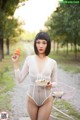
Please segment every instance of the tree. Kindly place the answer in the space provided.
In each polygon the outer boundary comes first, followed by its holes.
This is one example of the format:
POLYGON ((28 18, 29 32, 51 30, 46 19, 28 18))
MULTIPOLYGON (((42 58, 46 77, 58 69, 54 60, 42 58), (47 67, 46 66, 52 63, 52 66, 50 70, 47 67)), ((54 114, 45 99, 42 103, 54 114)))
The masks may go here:
POLYGON ((6 44, 6 49, 7 47, 6 51, 7 49, 6 54, 9 55, 9 47, 10 39, 12 39, 12 38, 21 34, 21 32, 23 32, 22 28, 21 30, 21 26, 23 23, 22 22, 18 22, 18 20, 13 17, 12 17, 8 18, 8 20, 6 22, 5 28, 4 31, 4 38, 6 38, 5 42, 6 44))
POLYGON ((3 52, 4 48, 3 50, 4 46, 3 48, 4 38, 4 30, 6 23, 5 21, 8 21, 8 17, 12 17, 14 14, 14 13, 20 2, 24 2, 26 0, 10 0, 12 1, 6 0, 1 0, 0 3, 0 59, 1 61, 3 57, 4 59, 4 50, 3 52))
POLYGON ((55 12, 54 11, 48 20, 45 24, 49 32, 49 33, 53 34, 50 36, 53 36, 55 38, 56 42, 57 40, 56 36, 60 38, 59 41, 61 43, 63 44, 61 45, 67 45, 67 54, 68 52, 68 43, 72 44, 73 43, 75 47, 75 58, 77 55, 77 45, 80 45, 80 39, 79 41, 80 37, 80 26, 79 28, 80 24, 80 5, 78 4, 60 4, 60 5, 55 12))

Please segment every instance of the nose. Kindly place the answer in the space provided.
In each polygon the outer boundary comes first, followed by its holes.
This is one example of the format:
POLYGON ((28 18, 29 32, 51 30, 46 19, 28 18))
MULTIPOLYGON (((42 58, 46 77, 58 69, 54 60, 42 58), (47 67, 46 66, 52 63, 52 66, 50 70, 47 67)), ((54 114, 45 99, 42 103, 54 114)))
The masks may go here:
POLYGON ((40 47, 43 47, 43 45, 44 44, 40 43, 40 47))

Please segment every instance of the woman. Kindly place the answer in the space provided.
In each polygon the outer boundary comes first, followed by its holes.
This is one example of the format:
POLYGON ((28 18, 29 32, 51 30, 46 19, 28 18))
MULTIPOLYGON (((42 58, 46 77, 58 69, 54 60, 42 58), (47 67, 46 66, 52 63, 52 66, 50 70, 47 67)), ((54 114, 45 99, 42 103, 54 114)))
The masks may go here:
POLYGON ((27 108, 29 115, 31 119, 32 120, 48 120, 50 115, 52 106, 53 104, 53 100, 54 98, 52 96, 52 88, 54 88, 56 86, 57 82, 57 65, 56 61, 48 57, 48 56, 50 52, 51 47, 51 43, 49 35, 45 32, 39 32, 36 36, 34 42, 34 47, 35 55, 33 55, 27 56, 21 71, 20 70, 18 65, 19 57, 18 55, 13 55, 12 59, 14 64, 15 74, 15 76, 18 81, 18 82, 22 82, 27 75, 29 76, 29 82, 30 80, 29 87, 27 93, 28 99, 27 108), (49 80, 45 86, 43 84, 43 86, 36 84, 36 81, 38 81, 37 83, 41 80, 45 81, 49 80))

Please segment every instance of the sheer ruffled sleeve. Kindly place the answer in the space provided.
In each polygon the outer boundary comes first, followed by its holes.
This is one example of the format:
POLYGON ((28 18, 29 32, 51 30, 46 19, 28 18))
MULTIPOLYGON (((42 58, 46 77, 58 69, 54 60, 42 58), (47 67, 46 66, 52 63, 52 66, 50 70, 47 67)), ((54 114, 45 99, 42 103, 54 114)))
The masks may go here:
POLYGON ((23 81, 28 74, 29 72, 29 55, 25 60, 24 64, 23 65, 22 70, 18 69, 16 69, 14 70, 15 74, 15 79, 20 83, 23 81))
POLYGON ((52 85, 54 88, 57 84, 57 64, 55 60, 54 62, 53 65, 54 63, 52 73, 51 75, 51 79, 52 85))

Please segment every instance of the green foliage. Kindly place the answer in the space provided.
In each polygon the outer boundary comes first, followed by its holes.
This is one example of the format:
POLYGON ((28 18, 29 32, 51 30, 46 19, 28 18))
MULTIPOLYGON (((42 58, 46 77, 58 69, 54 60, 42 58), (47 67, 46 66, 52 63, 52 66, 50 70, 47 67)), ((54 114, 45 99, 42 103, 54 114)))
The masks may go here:
POLYGON ((6 57, 1 63, 0 61, 0 94, 4 93, 5 91, 5 93, 9 91, 13 88, 14 85, 13 74, 11 71, 12 67, 12 65, 11 63, 10 65, 11 61, 10 57, 6 57))
MULTIPOLYGON (((1 0, 0 3, 0 52, 1 50, 0 57, 0 61, 1 61, 3 57, 4 59, 4 53, 3 48, 4 50, 3 44, 3 40, 4 38, 8 40, 9 41, 10 37, 18 36, 23 30, 21 28, 21 24, 23 23, 18 23, 18 20, 14 19, 13 16, 15 11, 18 6, 19 8, 19 3, 22 3, 26 0, 10 0, 12 1, 8 0, 1 0)), ((9 53, 9 43, 8 41, 6 45, 7 45, 7 50, 8 52, 6 53, 9 53)))
MULTIPOLYGON (((80 118, 80 112, 79 112, 70 104, 66 101, 61 99, 57 99, 59 100, 55 100, 57 101, 54 103, 56 108, 57 108, 63 112, 67 114, 75 120, 79 120, 80 118)), ((62 119, 63 120, 68 120, 70 119, 57 111, 53 110, 52 113, 53 115, 57 117, 62 119)))
POLYGON ((11 35, 16 33, 16 36, 18 32, 17 32, 19 30, 20 32, 21 30, 21 28, 19 26, 23 23, 18 23, 18 20, 13 18, 14 13, 20 2, 24 2, 26 0, 14 0, 16 1, 12 0, 10 1, 8 0, 1 0, 0 3, 0 38, 5 37, 3 36, 8 37, 12 36, 11 35), (18 30, 16 32, 16 29, 14 28, 17 28, 18 27, 18 30))
POLYGON ((13 17, 15 11, 19 3, 20 2, 25 1, 23 0, 22 1, 20 0, 21 1, 17 0, 13 1, 15 0, 8 1, 10 0, 6 0, 6 2, 3 0, 3 2, 1 2, 0 11, 0 36, 5 37, 3 38, 7 38, 19 35, 22 31, 21 26, 23 23, 21 23, 16 19, 13 17))
POLYGON ((8 18, 6 21, 4 32, 4 38, 12 38, 20 35, 23 31, 21 28, 21 25, 24 23, 18 22, 18 20, 12 17, 13 18, 8 18))
POLYGON ((4 37, 3 36, 3 31, 5 23, 4 23, 6 19, 5 13, 2 13, 0 10, 0 38, 4 37))
POLYGON ((4 111, 3 110, 9 113, 11 111, 11 107, 10 103, 11 101, 10 100, 11 96, 8 94, 0 94, 0 111, 4 111))
POLYGON ((14 0, 16 1, 12 0, 11 1, 9 0, 1 0, 0 3, 0 10, 1 10, 8 16, 12 16, 13 15, 15 11, 18 6, 18 4, 25 1, 26 0, 14 0))
POLYGON ((52 39, 53 40, 57 41, 57 42, 62 44, 63 45, 68 45, 68 43, 74 44, 75 46, 75 53, 77 49, 76 45, 80 45, 80 26, 79 28, 80 24, 80 5, 78 4, 60 4, 60 5, 56 10, 56 11, 52 13, 52 14, 45 24, 45 25, 47 28, 50 35, 52 39))
POLYGON ((0 63, 0 111, 4 110, 5 111, 9 112, 11 108, 10 101, 11 96, 7 93, 12 90, 12 89, 15 85, 13 77, 13 72, 11 72, 12 67, 11 60, 11 56, 9 57, 10 56, 6 56, 6 58, 1 62, 0 63))
POLYGON ((64 54, 64 51, 60 51, 59 54, 53 53, 51 51, 50 57, 56 60, 59 66, 60 67, 66 71, 73 73, 80 73, 80 66, 79 68, 80 64, 80 55, 79 53, 79 58, 77 59, 76 60, 73 56, 73 52, 69 52, 69 55, 64 54))
POLYGON ((7 72, 6 73, 5 72, 1 78, 0 76, 0 93, 2 93, 10 91, 14 85, 13 82, 13 80, 7 72))
POLYGON ((34 38, 36 34, 35 32, 32 33, 25 31, 17 38, 21 41, 32 41, 34 38))

